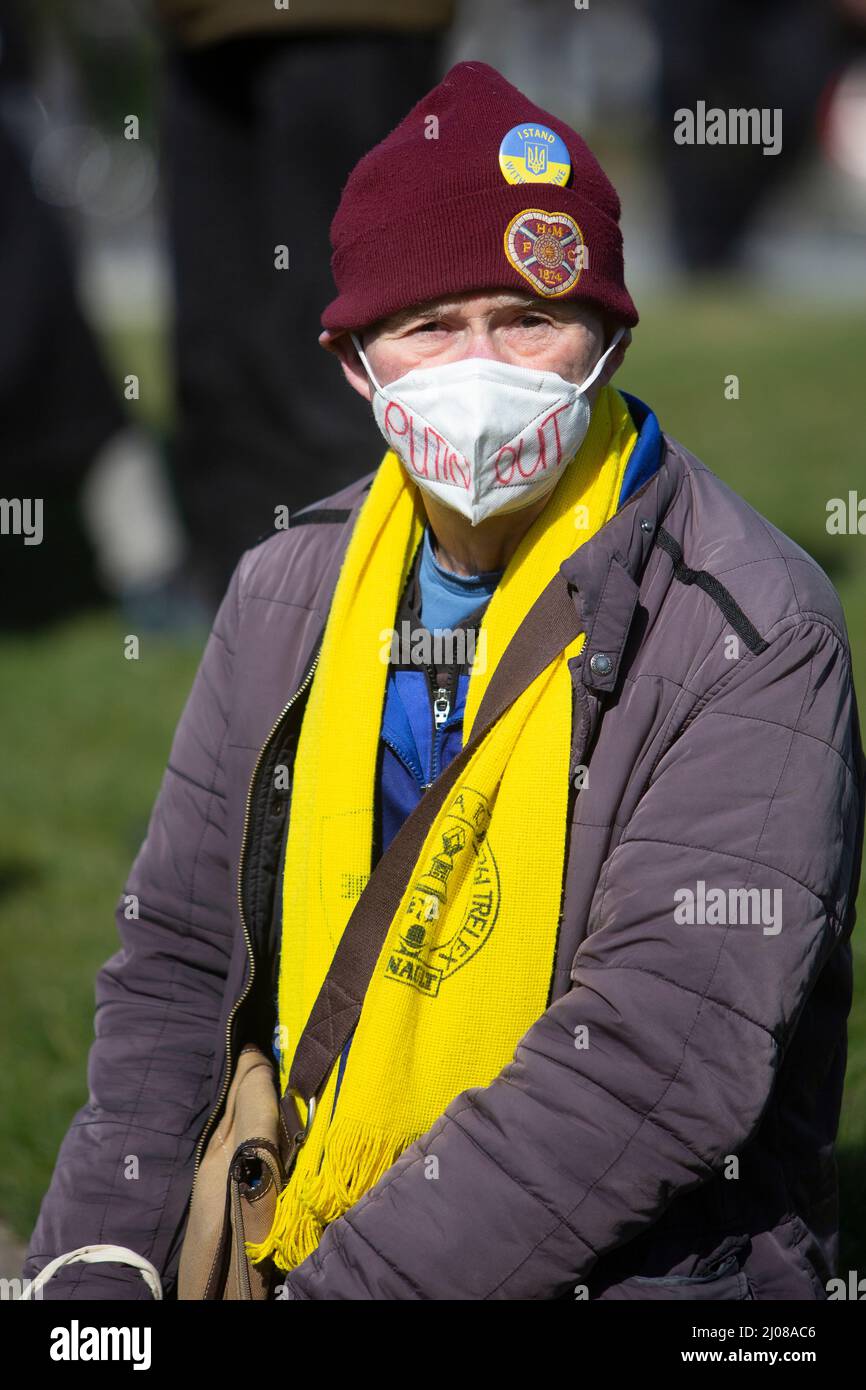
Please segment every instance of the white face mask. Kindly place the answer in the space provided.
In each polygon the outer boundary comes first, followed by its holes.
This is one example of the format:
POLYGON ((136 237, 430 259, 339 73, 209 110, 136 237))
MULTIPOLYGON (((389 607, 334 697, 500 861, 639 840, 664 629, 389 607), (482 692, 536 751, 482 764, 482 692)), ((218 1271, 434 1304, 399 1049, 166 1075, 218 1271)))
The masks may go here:
POLYGON ((586 394, 626 330, 621 327, 587 379, 578 386, 557 374, 483 358, 468 358, 443 365, 413 369, 385 387, 378 384, 355 334, 350 334, 375 390, 372 409, 387 444, 399 455, 410 477, 417 485, 469 519, 473 526, 490 516, 518 509, 550 492, 586 437, 591 413, 586 394))

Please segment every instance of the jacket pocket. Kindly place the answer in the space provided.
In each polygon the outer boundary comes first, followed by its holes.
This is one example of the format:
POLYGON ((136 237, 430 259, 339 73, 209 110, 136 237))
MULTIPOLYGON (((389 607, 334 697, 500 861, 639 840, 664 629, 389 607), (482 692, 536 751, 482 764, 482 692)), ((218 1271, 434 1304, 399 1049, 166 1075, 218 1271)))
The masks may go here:
POLYGON ((700 1274, 688 1276, 672 1275, 657 1277, 635 1275, 605 1289, 599 1296, 599 1300, 704 1301, 735 1301, 754 1300, 755 1295, 743 1266, 748 1244, 742 1248, 730 1250, 712 1267, 700 1274))

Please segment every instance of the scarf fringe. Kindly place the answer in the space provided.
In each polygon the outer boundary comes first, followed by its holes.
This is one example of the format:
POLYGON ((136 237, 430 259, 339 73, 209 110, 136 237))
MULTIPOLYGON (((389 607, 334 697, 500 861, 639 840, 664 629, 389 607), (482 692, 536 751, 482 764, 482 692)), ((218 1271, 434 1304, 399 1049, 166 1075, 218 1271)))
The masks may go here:
POLYGON ((337 1118, 329 1129, 320 1170, 316 1173, 305 1173, 295 1182, 290 1181, 279 1196, 271 1230, 263 1243, 245 1243, 246 1253, 255 1264, 271 1255, 278 1268, 289 1272, 316 1249, 325 1227, 338 1218, 380 1179, 418 1136, 418 1132, 399 1136, 362 1130, 353 1122, 342 1122, 337 1118))

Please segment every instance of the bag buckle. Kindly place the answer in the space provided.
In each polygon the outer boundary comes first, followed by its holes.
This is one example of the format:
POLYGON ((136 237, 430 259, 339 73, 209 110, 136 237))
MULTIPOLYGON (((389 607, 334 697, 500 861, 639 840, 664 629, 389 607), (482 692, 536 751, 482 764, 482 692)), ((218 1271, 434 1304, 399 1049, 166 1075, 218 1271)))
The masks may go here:
POLYGON ((301 1126, 299 1122, 298 1107, 295 1098, 298 1092, 286 1090, 280 1103, 280 1127, 284 1142, 281 1148, 281 1157, 283 1161, 286 1182, 293 1170, 298 1151, 306 1141, 313 1123, 316 1107, 316 1099, 314 1095, 307 1103, 307 1116, 305 1124, 301 1126))
POLYGON ((309 1135, 314 1119, 316 1108, 316 1098, 314 1094, 307 1102, 307 1118, 303 1129, 298 1132, 295 1139, 295 1144, 298 1148, 305 1143, 309 1135))

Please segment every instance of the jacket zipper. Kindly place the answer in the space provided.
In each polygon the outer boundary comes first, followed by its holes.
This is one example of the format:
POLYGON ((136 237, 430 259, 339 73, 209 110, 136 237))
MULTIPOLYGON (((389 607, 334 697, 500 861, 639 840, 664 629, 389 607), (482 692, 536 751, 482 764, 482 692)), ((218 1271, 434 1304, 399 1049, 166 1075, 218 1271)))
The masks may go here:
POLYGON ((263 760, 277 730, 294 704, 310 683, 317 667, 320 655, 319 649, 301 684, 279 714, 259 752, 251 777, 247 796, 238 866, 237 887, 238 910, 250 965, 250 971, 244 990, 234 1002, 228 1016, 226 1027, 226 1063, 222 1085, 217 1101, 209 1116, 196 1147, 192 1189, 194 1189, 201 1162, 203 1151, 215 1118, 223 1104, 229 1088, 232 1069, 231 1046, 231 1031, 238 1010, 248 997, 255 977, 255 961, 250 934, 244 912, 242 896, 243 869, 248 840, 252 801, 255 784, 263 760))
MULTIPOLYGON (((439 774, 440 732, 450 716, 452 704, 452 691, 448 685, 438 685, 436 668, 431 664, 427 669, 432 700, 433 736, 431 746, 431 765, 430 770, 431 782, 424 785, 426 789, 435 781, 439 774)), ((449 672, 449 677, 455 673, 449 672)))

